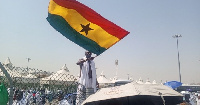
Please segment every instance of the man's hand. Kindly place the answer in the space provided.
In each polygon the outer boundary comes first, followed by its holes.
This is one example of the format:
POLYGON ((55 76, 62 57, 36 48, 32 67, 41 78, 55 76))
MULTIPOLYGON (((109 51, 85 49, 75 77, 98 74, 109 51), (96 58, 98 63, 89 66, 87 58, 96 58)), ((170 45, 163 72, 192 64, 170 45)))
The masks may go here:
POLYGON ((82 59, 78 59, 80 60, 75 64, 80 65, 81 65, 85 62, 89 60, 92 60, 96 57, 91 57, 89 58, 85 59, 87 60, 82 59))
POLYGON ((90 57, 89 60, 92 60, 96 57, 90 57))
POLYGON ((79 59, 79 61, 75 64, 79 65, 81 65, 86 61, 84 59, 79 59))

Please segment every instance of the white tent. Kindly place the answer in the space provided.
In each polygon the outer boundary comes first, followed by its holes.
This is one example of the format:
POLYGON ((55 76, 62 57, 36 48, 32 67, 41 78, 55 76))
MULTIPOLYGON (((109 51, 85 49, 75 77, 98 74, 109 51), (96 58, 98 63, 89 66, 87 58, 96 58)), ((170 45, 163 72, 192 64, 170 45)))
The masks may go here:
MULTIPOLYGON (((6 68, 7 71, 11 78, 12 77, 20 77, 21 79, 22 76, 19 72, 11 70, 10 70, 6 68)), ((0 76, 4 76, 4 75, 1 69, 0 71, 0 76)))
POLYGON ((183 96, 183 95, 166 86, 159 84, 140 84, 132 82, 133 83, 128 83, 128 84, 110 88, 103 88, 98 91, 94 94, 88 97, 82 104, 83 105, 108 105, 112 104, 112 105, 116 104, 118 105, 122 105, 122 103, 125 105, 162 105, 163 103, 167 103, 168 105, 172 105, 177 104, 180 102, 182 102, 183 96))
POLYGON ((155 80, 151 83, 153 84, 157 84, 156 80, 155 80))
MULTIPOLYGON (((13 82, 18 83, 28 83, 23 81, 25 81, 25 80, 22 75, 18 72, 16 71, 10 70, 7 68, 6 67, 7 72, 10 76, 12 78, 13 82)), ((0 68, 0 76, 5 76, 2 71, 0 68)), ((33 81, 33 80, 32 79, 32 81, 33 81)))
MULTIPOLYGON (((7 71, 10 76, 13 77, 22 77, 22 75, 18 72, 15 70, 14 71, 15 66, 14 68, 13 65, 11 62, 9 57, 5 60, 4 67, 7 71)), ((3 72, 0 70, 0 76, 4 76, 3 72)))
POLYGON ((106 77, 103 73, 102 71, 101 75, 97 78, 97 80, 99 84, 99 88, 106 87, 114 86, 114 83, 112 82, 108 79, 106 77))
POLYGON ((76 77, 70 74, 70 73, 67 67, 66 68, 66 63, 60 70, 55 73, 54 73, 51 75, 47 77, 43 78, 42 77, 41 84, 51 84, 51 82, 55 84, 63 84, 63 83, 68 81, 69 83, 71 81, 72 82, 76 80, 76 77))
POLYGON ((150 80, 148 79, 147 79, 145 84, 151 84, 150 80))
POLYGON ((28 75, 22 77, 25 78, 38 78, 36 76, 32 74, 28 74, 28 75))
MULTIPOLYGON (((7 72, 13 80, 13 82, 20 83, 27 83, 23 81, 25 81, 23 74, 22 76, 18 70, 17 72, 17 67, 13 67, 13 65, 10 60, 11 59, 7 58, 4 64, 4 68, 5 68, 7 72)), ((5 76, 2 71, 1 69, 0 72, 0 76, 5 76)))
POLYGON ((40 79, 36 77, 36 76, 32 74, 29 74, 25 76, 22 76, 22 83, 40 83, 40 79))
POLYGON ((4 65, 6 65, 8 67, 12 67, 13 64, 11 62, 9 57, 8 57, 5 62, 4 65))
POLYGON ((140 77, 138 81, 135 81, 139 84, 144 84, 142 79, 140 77))
MULTIPOLYGON (((13 65, 10 60, 11 59, 7 58, 4 64, 4 66, 10 76, 11 77, 12 77, 14 82, 19 83, 39 83, 40 79, 39 81, 39 77, 38 79, 35 75, 30 74, 26 75, 26 76, 21 74, 18 69, 20 67, 13 67, 13 65)), ((4 76, 3 71, 2 73, 0 69, 0 76, 4 76)))

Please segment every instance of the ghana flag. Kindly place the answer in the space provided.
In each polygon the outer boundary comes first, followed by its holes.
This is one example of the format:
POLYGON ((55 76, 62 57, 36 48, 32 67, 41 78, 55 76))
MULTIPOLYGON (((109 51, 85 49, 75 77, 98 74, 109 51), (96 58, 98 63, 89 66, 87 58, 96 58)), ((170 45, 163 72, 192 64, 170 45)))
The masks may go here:
POLYGON ((79 2, 75 0, 50 0, 49 6, 48 9, 48 15, 47 20, 53 28, 59 32, 64 36, 73 42, 77 44, 87 50, 95 54, 99 55, 126 36, 129 32, 125 30, 113 23, 106 19, 96 12, 90 8, 79 2))

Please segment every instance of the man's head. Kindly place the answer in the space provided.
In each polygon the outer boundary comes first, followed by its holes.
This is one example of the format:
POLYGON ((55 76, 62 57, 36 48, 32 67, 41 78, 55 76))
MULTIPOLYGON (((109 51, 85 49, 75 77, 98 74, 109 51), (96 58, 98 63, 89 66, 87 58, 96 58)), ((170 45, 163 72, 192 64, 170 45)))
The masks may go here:
POLYGON ((85 51, 85 54, 86 58, 90 58, 92 54, 90 51, 85 51))

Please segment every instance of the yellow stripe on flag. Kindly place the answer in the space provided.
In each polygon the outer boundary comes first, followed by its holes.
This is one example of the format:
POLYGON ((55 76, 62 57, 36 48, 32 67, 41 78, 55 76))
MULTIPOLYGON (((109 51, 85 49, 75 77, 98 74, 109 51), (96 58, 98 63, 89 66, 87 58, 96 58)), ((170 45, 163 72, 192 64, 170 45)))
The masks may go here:
POLYGON ((70 26, 82 35, 96 42, 98 45, 107 49, 108 48, 120 40, 116 37, 108 33, 103 29, 99 26, 90 22, 90 21, 86 20, 83 16, 79 14, 76 10, 72 9, 65 8, 57 4, 52 0, 51 0, 49 6, 49 10, 48 8, 49 13, 61 16, 62 17, 67 21, 70 26), (85 32, 80 32, 82 29, 81 24, 84 25, 90 24, 90 26, 88 26, 94 30, 90 30, 86 36, 85 32))

